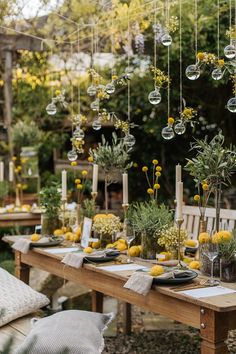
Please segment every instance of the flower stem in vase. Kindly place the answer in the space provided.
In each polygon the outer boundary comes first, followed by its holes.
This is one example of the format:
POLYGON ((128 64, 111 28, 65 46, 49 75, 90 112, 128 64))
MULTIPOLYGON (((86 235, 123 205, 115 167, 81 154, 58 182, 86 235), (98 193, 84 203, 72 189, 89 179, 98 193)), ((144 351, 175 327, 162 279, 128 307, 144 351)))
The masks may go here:
POLYGON ((105 192, 104 190, 105 194, 105 209, 107 215, 108 212, 108 177, 106 173, 105 178, 105 192))
POLYGON ((217 232, 219 231, 220 219, 220 214, 221 198, 221 184, 220 184, 216 191, 215 201, 216 215, 216 226, 215 228, 217 232))

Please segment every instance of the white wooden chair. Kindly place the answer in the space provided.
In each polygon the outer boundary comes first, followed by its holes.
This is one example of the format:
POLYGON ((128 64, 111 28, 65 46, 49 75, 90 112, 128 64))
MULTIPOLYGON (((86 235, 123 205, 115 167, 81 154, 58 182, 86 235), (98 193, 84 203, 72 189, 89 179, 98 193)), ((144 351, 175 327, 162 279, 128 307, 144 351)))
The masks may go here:
MULTIPOLYGON (((197 239, 199 233, 200 217, 200 211, 198 207, 185 205, 183 208, 183 215, 184 221, 183 226, 189 233, 190 238, 197 239)), ((224 209, 220 209, 220 228, 232 231, 236 226, 236 210, 224 209)), ((215 208, 206 208, 205 216, 207 224, 207 228, 206 229, 210 231, 215 229, 215 223, 216 215, 215 208)))

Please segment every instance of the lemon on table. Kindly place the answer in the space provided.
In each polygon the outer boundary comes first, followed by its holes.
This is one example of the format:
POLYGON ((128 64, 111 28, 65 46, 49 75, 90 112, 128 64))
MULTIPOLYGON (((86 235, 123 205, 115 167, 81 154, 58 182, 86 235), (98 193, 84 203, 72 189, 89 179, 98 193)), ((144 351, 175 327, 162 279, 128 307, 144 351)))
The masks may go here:
POLYGON ((127 248, 126 244, 122 242, 118 242, 117 246, 116 244, 116 249, 122 252, 123 251, 127 249, 127 248))
POLYGON ((156 276, 160 275, 164 273, 164 269, 163 266, 159 265, 156 265, 152 267, 150 271, 150 275, 155 276, 156 276))
POLYGON ((185 240, 184 244, 186 245, 184 246, 191 247, 196 247, 197 243, 195 240, 189 239, 187 240, 185 240))
POLYGON ((99 249, 101 245, 101 241, 100 240, 96 242, 92 242, 92 248, 98 249, 98 247, 99 249))
POLYGON ((119 238, 117 242, 121 243, 126 244, 126 240, 125 240, 121 238, 120 239, 119 238))
POLYGON ((54 230, 53 234, 55 235, 53 236, 59 237, 57 236, 61 236, 65 233, 60 229, 55 229, 57 230, 54 230))
POLYGON ((81 226, 80 228, 79 226, 75 232, 76 236, 80 239, 81 235, 81 226))
POLYGON ((35 234, 35 233, 31 235, 31 241, 36 242, 40 239, 40 235, 39 234, 35 234))
POLYGON ((200 264, 199 261, 191 261, 189 264, 189 268, 192 269, 199 269, 200 268, 200 264))
POLYGON ((106 245, 106 249, 113 248, 114 246, 115 245, 111 243, 106 245))
POLYGON ((129 256, 134 257, 138 257, 140 253, 140 250, 138 246, 133 246, 129 248, 129 256))
POLYGON ((93 252, 93 251, 92 247, 85 247, 83 250, 84 253, 88 253, 89 254, 93 252))
POLYGON ((66 241, 67 240, 71 240, 71 238, 75 235, 71 232, 68 232, 64 235, 66 241))

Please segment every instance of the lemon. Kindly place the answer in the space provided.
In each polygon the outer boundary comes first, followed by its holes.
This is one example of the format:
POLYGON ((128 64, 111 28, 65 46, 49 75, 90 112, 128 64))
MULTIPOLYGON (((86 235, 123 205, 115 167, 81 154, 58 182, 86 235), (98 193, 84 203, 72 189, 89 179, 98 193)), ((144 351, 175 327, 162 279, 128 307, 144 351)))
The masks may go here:
POLYGON ((98 249, 98 247, 99 249, 101 245, 101 241, 100 240, 96 242, 92 242, 92 248, 98 249))
POLYGON ((58 236, 56 237, 61 236, 65 233, 61 230, 63 229, 58 229, 54 230, 54 234, 53 232, 54 236, 58 236))
POLYGON ((140 253, 139 247, 137 246, 133 246, 131 247, 130 247, 129 251, 129 255, 132 257, 138 257, 140 253))
POLYGON ((189 264, 189 268, 194 269, 199 269, 200 268, 200 264, 199 261, 191 261, 189 264))
POLYGON ((90 247, 85 247, 83 251, 85 253, 92 253, 93 251, 94 250, 90 247))
POLYGON ((119 244, 120 243, 126 244, 126 241, 125 240, 121 238, 121 239, 118 240, 119 244))
POLYGON ((75 232, 76 236, 80 239, 81 235, 81 226, 80 228, 79 226, 75 232))
POLYGON ((127 247, 125 243, 119 242, 118 243, 116 246, 116 247, 119 251, 123 251, 127 249, 127 247))
POLYGON ((152 267, 150 271, 150 275, 155 276, 156 276, 160 275, 164 273, 164 268, 160 265, 156 265, 152 267))
POLYGON ((66 232, 66 234, 64 236, 66 240, 71 240, 72 237, 74 237, 74 234, 71 232, 66 232))
POLYGON ((65 226, 61 228, 62 233, 64 234, 71 231, 72 230, 68 227, 65 227, 65 226))
POLYGON ((140 245, 136 246, 139 248, 140 254, 142 251, 142 246, 140 245))
POLYGON ((201 233, 199 235, 199 243, 201 244, 206 243, 210 241, 210 237, 209 233, 205 232, 201 233))
POLYGON ((114 246, 114 244, 110 244, 112 243, 108 244, 107 243, 106 249, 113 248, 114 246))
POLYGON ((193 258, 187 257, 186 256, 183 260, 184 263, 189 264, 193 261, 193 258))
POLYGON ((31 241, 36 242, 40 239, 40 235, 39 234, 35 234, 35 233, 31 235, 31 241))
POLYGON ((197 244, 195 240, 189 239, 187 240, 185 240, 184 244, 186 245, 184 246, 191 247, 196 247, 196 243, 197 244))

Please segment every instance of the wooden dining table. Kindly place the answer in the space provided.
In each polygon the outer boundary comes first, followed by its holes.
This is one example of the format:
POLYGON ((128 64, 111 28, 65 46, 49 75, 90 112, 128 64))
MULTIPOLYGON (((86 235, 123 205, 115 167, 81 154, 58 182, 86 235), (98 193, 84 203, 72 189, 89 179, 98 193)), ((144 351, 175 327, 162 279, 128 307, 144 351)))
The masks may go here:
POLYGON ((41 222, 41 214, 39 213, 25 212, 14 212, 10 213, 4 213, 0 214, 0 227, 7 227, 26 226, 35 226, 40 224, 41 222))
MULTIPOLYGON (((197 298, 181 293, 181 290, 186 288, 185 284, 176 286, 170 285, 154 285, 146 296, 141 295, 133 291, 123 287, 128 278, 133 273, 130 271, 107 271, 99 263, 95 264, 85 263, 82 268, 78 269, 65 265, 61 261, 65 254, 49 253, 47 248, 33 248, 26 255, 16 250, 15 255, 15 273, 17 277, 26 283, 29 283, 29 271, 31 266, 45 271, 75 283, 79 283, 93 290, 92 293, 92 310, 102 312, 103 296, 105 295, 110 296, 129 304, 138 306, 149 311, 163 315, 169 318, 200 330, 201 342, 201 354, 223 354, 228 353, 226 342, 229 330, 236 329, 236 293, 197 298)), ((225 283, 221 286, 236 290, 236 283, 225 283)), ((16 236, 5 236, 4 241, 11 243, 16 240, 16 236)), ((135 259, 135 263, 142 264, 141 260, 135 259)), ((201 279, 201 274, 196 280, 201 279)), ((192 284, 195 286, 196 279, 192 284)))

